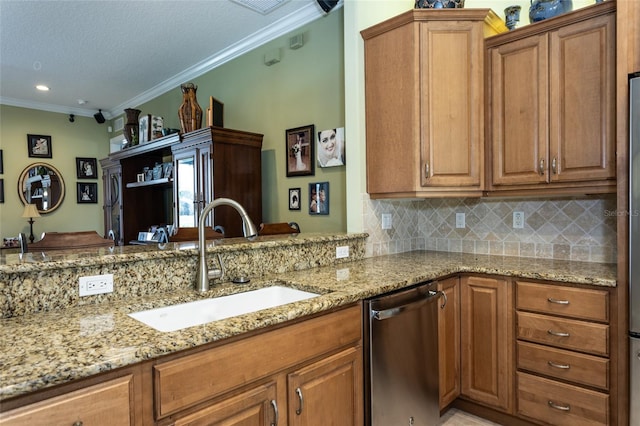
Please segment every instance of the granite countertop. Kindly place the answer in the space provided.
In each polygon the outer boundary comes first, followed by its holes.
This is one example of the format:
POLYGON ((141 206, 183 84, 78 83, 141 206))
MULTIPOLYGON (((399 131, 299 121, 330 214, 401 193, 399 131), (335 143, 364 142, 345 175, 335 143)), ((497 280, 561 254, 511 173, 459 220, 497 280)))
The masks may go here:
POLYGON ((418 251, 364 259, 351 262, 265 276, 242 285, 228 283, 213 285, 209 292, 203 293, 187 290, 26 315, 0 320, 3 335, 0 344, 0 401, 45 388, 176 352, 348 304, 418 283, 462 272, 491 274, 611 287, 616 287, 616 265, 551 260, 439 252, 418 251), (268 286, 276 283, 318 293, 322 296, 295 303, 172 332, 159 332, 126 315, 132 312, 268 286))

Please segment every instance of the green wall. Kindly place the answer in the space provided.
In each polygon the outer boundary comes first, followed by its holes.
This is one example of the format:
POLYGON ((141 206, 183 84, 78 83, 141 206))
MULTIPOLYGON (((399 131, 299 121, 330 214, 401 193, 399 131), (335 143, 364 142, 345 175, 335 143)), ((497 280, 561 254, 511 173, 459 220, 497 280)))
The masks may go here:
MULTIPOLYGON (((198 86, 197 96, 200 106, 206 111, 211 95, 224 104, 224 127, 264 134, 262 162, 263 200, 263 222, 297 221, 304 232, 346 231, 345 167, 315 168, 315 176, 286 177, 285 129, 314 124, 316 131, 336 127, 344 127, 344 84, 343 15, 340 9, 223 65, 191 81, 198 86), (310 216, 308 209, 309 186, 310 182, 329 182, 330 194, 330 214, 326 216, 310 216), (293 212, 288 209, 288 188, 302 189, 302 210, 293 212), (304 46, 295 50, 289 49, 289 37, 303 32, 304 46), (275 50, 279 52, 281 61, 271 66, 264 65, 264 54, 275 50)), ((163 116, 166 127, 179 127, 177 111, 182 99, 180 88, 175 89, 139 107, 143 113, 163 116)))
POLYGON ((86 157, 100 159, 108 155, 110 149, 106 124, 98 124, 93 117, 75 117, 75 123, 70 123, 66 114, 55 113, 10 106, 0 105, 0 148, 3 152, 3 172, 0 176, 4 181, 5 202, 0 204, 0 237, 14 237, 21 232, 29 233, 29 226, 26 219, 21 217, 24 207, 17 193, 19 175, 29 165, 36 162, 47 162, 60 171, 66 187, 66 195, 60 207, 53 212, 35 219, 34 234, 38 239, 41 232, 85 230, 94 230, 103 234, 102 179, 77 179, 75 157, 86 157), (28 158, 27 144, 27 134, 37 134, 52 136, 52 159, 28 158), (77 181, 98 183, 98 204, 76 204, 76 185, 77 181))
MULTIPOLYGON (((315 168, 315 175, 287 178, 285 168, 285 129, 314 124, 316 131, 344 126, 343 13, 340 9, 223 65, 193 80, 198 86, 198 100, 203 109, 207 108, 210 95, 224 103, 224 127, 264 134, 262 162, 263 197, 263 222, 297 221, 304 232, 346 231, 345 167, 315 168), (308 185, 312 182, 330 182, 330 215, 310 216, 306 201, 309 195, 308 185), (288 188, 302 189, 303 202, 301 211, 288 211, 288 188), (279 52, 282 61, 271 66, 264 65, 264 54, 275 50, 279 52), (304 37, 304 46, 295 50, 289 49, 289 37, 301 33, 304 37)), ((36 220, 33 231, 36 236, 45 231, 103 230, 102 195, 102 180, 98 180, 98 204, 76 204, 76 189, 75 157, 105 158, 109 152, 109 139, 116 135, 107 133, 107 124, 98 125, 92 117, 76 117, 75 123, 68 122, 68 115, 0 105, 0 147, 4 153, 4 169, 5 203, 0 205, 0 237, 14 237, 20 232, 29 232, 27 220, 21 217, 23 206, 17 195, 17 177, 27 165, 41 160, 27 157, 26 138, 27 133, 52 135, 53 158, 46 160, 63 174, 67 195, 59 209, 36 220)), ((143 105, 132 105, 144 113, 165 117, 165 127, 179 128, 177 111, 182 99, 180 88, 176 88, 143 105)))

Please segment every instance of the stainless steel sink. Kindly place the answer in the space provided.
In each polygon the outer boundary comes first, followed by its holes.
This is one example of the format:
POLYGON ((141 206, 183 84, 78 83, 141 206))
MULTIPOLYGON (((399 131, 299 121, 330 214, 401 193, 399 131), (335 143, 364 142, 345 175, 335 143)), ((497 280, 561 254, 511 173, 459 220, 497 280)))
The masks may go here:
POLYGON ((129 316, 159 331, 165 332, 174 331, 223 319, 279 306, 298 301, 304 300, 318 296, 318 294, 277 285, 242 293, 195 301, 132 313, 129 316))

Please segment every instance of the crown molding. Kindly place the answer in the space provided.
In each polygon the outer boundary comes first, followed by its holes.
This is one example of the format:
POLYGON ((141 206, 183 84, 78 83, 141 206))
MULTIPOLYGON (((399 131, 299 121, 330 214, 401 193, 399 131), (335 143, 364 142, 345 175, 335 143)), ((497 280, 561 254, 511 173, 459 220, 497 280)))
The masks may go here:
POLYGON ((281 19, 236 43, 165 81, 117 106, 108 112, 112 116, 122 115, 122 111, 126 108, 136 107, 160 96, 188 81, 198 77, 230 61, 283 35, 295 30, 321 17, 326 16, 314 2, 309 5, 281 19))
MULTIPOLYGON (((96 112, 96 109, 87 109, 63 106, 39 102, 5 97, 0 97, 0 104, 31 109, 64 114, 73 114, 77 116, 93 117, 96 112)), ((103 114, 107 120, 113 118, 103 110, 103 114)))

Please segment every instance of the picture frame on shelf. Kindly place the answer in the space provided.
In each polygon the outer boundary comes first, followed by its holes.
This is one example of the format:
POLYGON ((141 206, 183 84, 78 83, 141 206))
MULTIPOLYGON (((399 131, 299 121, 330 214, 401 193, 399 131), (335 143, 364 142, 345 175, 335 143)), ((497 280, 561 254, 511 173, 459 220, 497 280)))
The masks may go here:
POLYGON ((97 203, 97 183, 81 182, 77 182, 77 203, 80 204, 97 203))
POLYGON ((151 127, 152 116, 150 114, 140 115, 139 122, 139 144, 142 144, 150 142, 152 138, 151 127))
POLYGON ((303 176, 313 176, 315 172, 314 150, 315 140, 315 126, 313 124, 295 128, 287 129, 285 133, 286 141, 286 177, 303 176))
POLYGON ((164 122, 163 117, 157 116, 152 116, 151 121, 151 140, 157 139, 163 137, 163 133, 162 131, 164 122))
POLYGON ((289 188, 289 210, 301 210, 301 188, 289 188))
POLYGON ((43 135, 27 134, 27 142, 28 156, 35 158, 52 158, 52 137, 47 135, 43 135))
POLYGON ((76 161, 77 179, 98 179, 97 162, 97 158, 90 158, 76 157, 76 161))
POLYGON ((329 182, 309 183, 309 215, 328 215, 329 213, 330 201, 329 186, 329 182))

